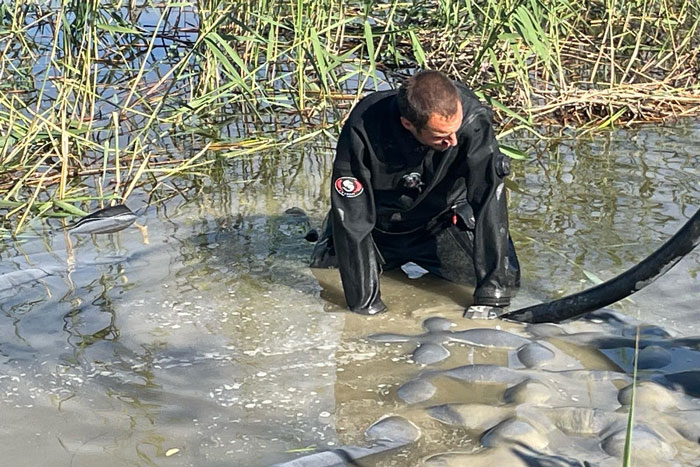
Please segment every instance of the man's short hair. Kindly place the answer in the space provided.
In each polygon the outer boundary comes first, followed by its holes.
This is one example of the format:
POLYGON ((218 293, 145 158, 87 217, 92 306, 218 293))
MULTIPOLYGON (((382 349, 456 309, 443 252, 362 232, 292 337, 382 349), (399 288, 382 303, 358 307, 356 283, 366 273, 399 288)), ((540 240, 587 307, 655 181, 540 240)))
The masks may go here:
POLYGON ((443 72, 428 70, 424 70, 412 76, 404 81, 399 89, 397 97, 400 114, 410 122, 419 130, 423 128, 432 114, 438 114, 446 118, 453 116, 458 111, 459 93, 454 83, 443 72))

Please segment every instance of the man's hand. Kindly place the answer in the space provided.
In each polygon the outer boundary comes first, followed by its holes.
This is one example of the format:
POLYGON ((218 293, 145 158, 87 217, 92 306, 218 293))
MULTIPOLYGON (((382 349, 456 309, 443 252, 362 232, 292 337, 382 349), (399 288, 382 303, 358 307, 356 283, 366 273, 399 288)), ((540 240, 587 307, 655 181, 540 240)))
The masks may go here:
POLYGON ((470 319, 496 319, 505 312, 504 308, 500 307, 484 305, 472 305, 467 308, 464 313, 463 317, 470 319))

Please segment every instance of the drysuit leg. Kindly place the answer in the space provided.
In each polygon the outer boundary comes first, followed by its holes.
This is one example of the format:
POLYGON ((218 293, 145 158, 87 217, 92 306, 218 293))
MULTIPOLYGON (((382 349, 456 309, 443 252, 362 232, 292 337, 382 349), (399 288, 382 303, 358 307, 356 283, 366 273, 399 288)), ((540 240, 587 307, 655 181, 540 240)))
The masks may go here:
MULTIPOLYGON (((476 279, 473 260, 474 242, 473 233, 450 224, 435 231, 426 231, 402 235, 375 233, 374 238, 385 262, 384 270, 392 269, 410 261, 416 263, 430 272, 449 281, 472 286, 476 286, 476 279)), ((518 259, 512 241, 509 237, 509 273, 505 287, 518 287, 520 282, 520 271, 518 259)))
MULTIPOLYGON (((476 286, 476 280, 473 261, 474 241, 473 233, 450 224, 435 231, 426 231, 409 234, 388 234, 376 231, 372 234, 383 260, 382 270, 389 270, 399 267, 407 262, 414 262, 437 276, 453 282, 472 286, 476 286)), ((327 216, 323 223, 321 236, 315 246, 311 257, 310 266, 316 268, 335 268, 337 265, 330 223, 327 216)), ((520 267, 513 243, 509 236, 509 266, 506 287, 515 288, 520 287, 520 267)))
POLYGON ((328 215, 324 221, 323 232, 311 254, 310 267, 315 268, 339 268, 347 305, 352 312, 372 315, 386 311, 386 306, 381 300, 378 277, 381 272, 382 259, 371 237, 368 244, 372 249, 365 255, 361 255, 346 246, 344 254, 355 255, 349 259, 355 260, 346 266, 351 270, 343 270, 342 268, 347 258, 339 258, 336 248, 344 239, 334 238, 332 224, 328 215), (337 246, 335 240, 338 240, 337 246))
MULTIPOLYGON (((434 273, 450 281, 475 285, 476 280, 474 270, 473 256, 474 248, 474 236, 472 230, 464 230, 454 225, 450 225, 436 234, 437 240, 437 269, 434 273)), ((508 240, 508 268, 506 276, 506 283, 502 285, 509 289, 520 287, 520 267, 514 245, 509 235, 508 240)), ((427 266, 422 266, 429 270, 427 266)))

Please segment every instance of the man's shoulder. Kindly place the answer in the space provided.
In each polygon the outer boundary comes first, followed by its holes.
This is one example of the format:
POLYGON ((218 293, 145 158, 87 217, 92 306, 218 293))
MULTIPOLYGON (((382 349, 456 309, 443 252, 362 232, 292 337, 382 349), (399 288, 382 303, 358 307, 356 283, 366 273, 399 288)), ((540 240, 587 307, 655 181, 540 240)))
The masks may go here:
POLYGON ((463 122, 462 129, 464 129, 476 121, 484 119, 490 122, 493 120, 493 116, 491 108, 484 104, 473 91, 473 90, 463 83, 459 81, 454 81, 455 84, 460 94, 463 112, 463 122))
POLYGON ((474 91, 465 84, 455 79, 454 83, 457 89, 460 94, 462 105, 465 110, 470 109, 478 109, 484 107, 484 106, 474 91))
POLYGON ((373 116, 376 114, 383 114, 390 110, 390 106, 391 106, 397 93, 397 90, 394 89, 390 90, 372 92, 361 99, 353 108, 348 118, 347 122, 351 124, 358 124, 365 120, 368 116, 373 116))

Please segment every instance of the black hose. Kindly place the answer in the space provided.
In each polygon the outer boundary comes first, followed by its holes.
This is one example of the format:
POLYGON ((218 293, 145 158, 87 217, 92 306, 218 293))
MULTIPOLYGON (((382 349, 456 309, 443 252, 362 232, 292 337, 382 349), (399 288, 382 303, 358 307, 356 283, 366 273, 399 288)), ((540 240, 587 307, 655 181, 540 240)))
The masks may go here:
POLYGON ((503 314, 501 318, 515 321, 531 323, 558 322, 576 317, 612 304, 640 290, 651 283, 670 269, 682 258, 696 247, 700 242, 700 209, 684 225, 679 231, 658 249, 640 263, 618 276, 589 289, 546 303, 531 306, 503 314))

